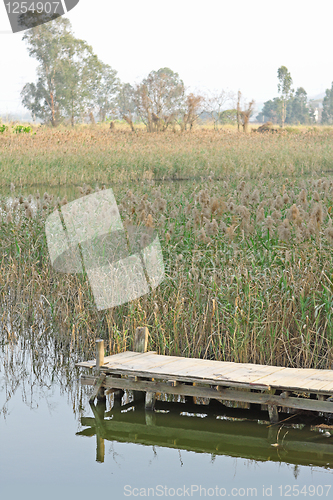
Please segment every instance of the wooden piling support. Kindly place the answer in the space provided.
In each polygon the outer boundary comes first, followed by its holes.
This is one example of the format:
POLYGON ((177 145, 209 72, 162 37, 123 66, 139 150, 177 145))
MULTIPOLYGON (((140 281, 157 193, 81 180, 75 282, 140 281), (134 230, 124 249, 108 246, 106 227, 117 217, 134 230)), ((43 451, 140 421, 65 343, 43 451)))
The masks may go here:
MULTIPOLYGON (((134 345, 134 351, 143 353, 147 352, 148 344, 148 336, 149 332, 147 327, 137 327, 135 332, 134 345)), ((145 400, 145 408, 148 410, 153 410, 155 401, 155 393, 149 392, 144 393, 140 391, 133 391, 134 399, 136 402, 145 400)))
POLYGON ((96 339, 96 371, 100 372, 100 368, 104 363, 104 340, 100 339, 96 339))
POLYGON ((135 332, 134 345, 134 351, 143 353, 147 351, 148 343, 148 328, 146 327, 137 327, 135 332))
POLYGON ((274 405, 268 404, 268 410, 269 416, 271 423, 277 423, 279 420, 278 412, 277 407, 278 406, 274 405))
MULTIPOLYGON (((100 373, 100 369, 101 367, 104 363, 104 340, 100 339, 96 339, 96 365, 95 369, 97 373, 100 373)), ((100 385, 97 392, 93 397, 97 396, 98 401, 99 400, 104 400, 105 398, 105 390, 102 386, 103 381, 104 383, 105 377, 101 380, 100 385)))

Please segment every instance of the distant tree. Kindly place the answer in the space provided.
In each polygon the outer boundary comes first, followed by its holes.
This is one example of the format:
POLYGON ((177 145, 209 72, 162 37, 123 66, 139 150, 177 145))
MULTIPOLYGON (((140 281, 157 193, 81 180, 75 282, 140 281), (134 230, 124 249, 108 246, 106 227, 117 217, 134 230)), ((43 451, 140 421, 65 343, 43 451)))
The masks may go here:
POLYGON ((237 110, 235 109, 229 109, 227 110, 221 111, 220 115, 219 116, 219 122, 223 125, 228 124, 232 124, 237 123, 237 110))
POLYGON ((101 66, 101 77, 99 83, 95 88, 93 93, 94 93, 93 101, 97 108, 100 121, 104 122, 106 118, 107 114, 114 113, 117 105, 117 94, 119 90, 119 80, 117 77, 117 72, 108 65, 103 63, 101 66))
POLYGON ((214 91, 205 97, 205 110, 212 120, 214 125, 214 129, 218 129, 218 124, 221 123, 221 115, 223 108, 234 96, 232 93, 222 89, 222 90, 218 91, 214 91))
POLYGON ((290 74, 288 70, 285 66, 281 66, 278 70, 278 81, 279 79, 278 88, 278 92, 280 93, 280 97, 282 102, 281 117, 281 124, 283 128, 286 118, 286 114, 287 102, 290 98, 293 93, 293 91, 291 88, 292 83, 292 79, 290 74))
POLYGON ((88 114, 92 115, 92 111, 98 103, 96 101, 96 93, 100 87, 103 71, 103 65, 93 52, 91 47, 81 40, 74 39, 70 57, 63 59, 58 77, 62 88, 59 94, 59 102, 65 116, 69 119, 72 126, 74 126, 76 120, 81 118, 88 114))
POLYGON ((69 20, 61 16, 51 22, 37 26, 25 32, 23 39, 27 43, 29 55, 37 59, 39 64, 37 70, 37 83, 27 83, 23 88, 21 93, 22 103, 36 118, 40 118, 44 122, 56 126, 67 118, 74 125, 75 120, 90 112, 95 105, 94 94, 103 78, 103 66, 91 48, 85 41, 75 38, 69 20))
POLYGON ((177 73, 168 68, 162 68, 157 71, 153 71, 135 88, 135 101, 137 113, 145 124, 147 128, 148 132, 159 131, 165 130, 171 123, 175 121, 184 102, 185 90, 184 84, 177 73))
POLYGON ((179 117, 178 122, 182 130, 186 130, 189 128, 191 130, 194 124, 198 119, 204 110, 204 97, 200 95, 196 95, 191 93, 185 97, 183 106, 179 113, 179 117))
POLYGON ((321 120, 323 124, 327 124, 332 125, 333 123, 333 81, 332 84, 331 89, 326 89, 325 96, 323 100, 323 105, 322 118, 321 120))
POLYGON ((295 93, 294 97, 290 100, 290 104, 287 108, 287 117, 286 121, 289 123, 302 124, 307 124, 311 122, 311 117, 310 110, 307 105, 307 93, 303 87, 299 87, 295 93))
POLYGON ((134 119, 136 110, 135 97, 135 89, 128 83, 122 83, 124 84, 119 84, 116 102, 117 113, 119 117, 127 122, 131 128, 133 132, 135 131, 134 124, 134 119))
POLYGON ((278 98, 273 98, 275 99, 271 100, 265 102, 262 111, 256 116, 257 120, 260 121, 264 122, 269 121, 273 123, 278 123, 281 113, 281 107, 282 103, 280 99, 278 98))

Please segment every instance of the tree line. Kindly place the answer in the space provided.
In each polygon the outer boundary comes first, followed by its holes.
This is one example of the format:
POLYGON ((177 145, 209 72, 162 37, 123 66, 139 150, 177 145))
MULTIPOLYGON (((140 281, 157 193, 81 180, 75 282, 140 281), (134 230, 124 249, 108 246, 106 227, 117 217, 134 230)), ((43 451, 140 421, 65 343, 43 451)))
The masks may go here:
MULTIPOLYGON (((293 81, 290 73, 285 66, 281 66, 278 70, 278 90, 279 96, 265 102, 262 110, 256 117, 259 122, 269 121, 280 124, 282 127, 286 124, 312 124, 316 122, 317 118, 315 114, 316 110, 312 104, 308 102, 307 93, 303 87, 298 87, 295 91, 292 87, 293 81)), ((332 88, 327 90, 323 102, 323 106, 321 120, 321 124, 333 124, 333 81, 332 88)))
MULTIPOLYGON (((188 92, 179 74, 166 67, 152 72, 137 85, 121 82, 117 75, 117 71, 101 61, 86 42, 74 36, 70 22, 67 18, 58 17, 51 22, 34 27, 24 33, 23 40, 27 43, 29 55, 38 60, 37 75, 37 83, 26 83, 21 92, 22 105, 31 112, 33 118, 55 127, 63 123, 73 125, 88 120, 94 123, 97 116, 100 122, 117 120, 125 120, 134 132, 136 122, 143 122, 149 132, 161 131, 178 126, 182 130, 190 130, 199 118, 212 120, 215 129, 221 124, 236 123, 240 129, 247 133, 249 121, 254 109, 254 100, 247 104, 239 91, 237 95, 224 90, 212 92, 206 95, 188 92)), ((271 121, 282 125, 292 123, 310 124, 315 121, 314 109, 308 105, 307 94, 303 87, 293 90, 291 75, 284 65, 278 69, 278 88, 279 96, 264 103, 263 109, 257 117, 257 121, 271 121)), ((327 90, 323 103, 322 122, 333 124, 333 82, 332 89, 327 90)))
POLYGON ((24 33, 23 40, 27 43, 29 55, 38 60, 37 75, 37 83, 26 83, 21 92, 22 103, 31 113, 34 120, 38 119, 55 127, 63 123, 73 125, 88 119, 94 124, 96 116, 101 121, 124 120, 134 131, 136 121, 143 122, 149 132, 163 131, 170 127, 179 126, 181 130, 191 129, 199 117, 208 118, 213 122, 214 128, 218 128, 219 124, 236 123, 246 132, 249 118, 253 110, 253 100, 248 107, 238 95, 238 100, 233 93, 223 90, 204 95, 188 92, 182 80, 177 73, 168 68, 162 68, 152 72, 137 85, 121 82, 115 70, 100 60, 86 42, 75 37, 69 19, 59 17, 51 22, 32 28, 24 33))

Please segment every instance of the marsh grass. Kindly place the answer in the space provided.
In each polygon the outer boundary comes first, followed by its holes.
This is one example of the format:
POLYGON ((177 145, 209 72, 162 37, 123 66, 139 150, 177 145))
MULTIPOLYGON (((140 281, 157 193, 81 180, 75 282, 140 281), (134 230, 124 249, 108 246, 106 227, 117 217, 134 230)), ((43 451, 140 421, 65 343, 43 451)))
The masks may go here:
POLYGON ((43 127, 35 128, 33 134, 13 134, 7 131, 0 135, 0 157, 1 174, 0 185, 7 190, 11 182, 21 189, 34 186, 37 182, 51 187, 62 186, 77 186, 83 183, 118 184, 156 179, 195 179, 200 182, 201 177, 206 179, 212 175, 216 178, 235 177, 248 175, 252 178, 285 176, 296 178, 333 170, 333 128, 297 128, 298 133, 289 133, 286 129, 276 134, 241 134, 227 128, 216 131, 208 129, 199 129, 189 133, 177 133, 151 134, 139 129, 134 134, 122 128, 113 132, 106 128, 97 125, 93 127, 86 127, 73 129, 48 129, 43 127))
MULTIPOLYGON (((137 326, 147 325, 150 331, 149 348, 160 353, 231 361, 260 363, 296 367, 332 368, 333 350, 333 301, 332 222, 330 217, 333 195, 332 178, 315 176, 310 177, 254 180, 248 175, 230 175, 220 182, 210 176, 210 181, 160 184, 147 180, 124 189, 116 186, 114 190, 123 221, 157 229, 161 240, 167 276, 159 287, 148 295, 113 309, 97 311, 88 281, 83 274, 72 275, 57 273, 50 264, 45 234, 45 220, 61 200, 48 194, 40 195, 33 191, 29 196, 22 196, 14 189, 10 198, 3 198, 0 222, 1 245, 0 280, 2 331, 2 345, 7 346, 24 341, 37 356, 51 348, 58 356, 49 362, 60 370, 61 360, 67 360, 67 366, 73 366, 73 362, 93 356, 96 337, 105 338, 107 353, 114 353, 133 348, 133 333, 137 326)), ((87 183, 76 190, 78 197, 88 193, 93 189, 87 183)))

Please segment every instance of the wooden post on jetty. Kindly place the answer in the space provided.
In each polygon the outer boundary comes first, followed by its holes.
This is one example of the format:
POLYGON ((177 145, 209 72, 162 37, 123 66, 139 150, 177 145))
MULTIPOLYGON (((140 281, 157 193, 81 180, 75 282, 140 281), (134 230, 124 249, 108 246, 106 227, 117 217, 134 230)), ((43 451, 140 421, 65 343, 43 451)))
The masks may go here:
MULTIPOLYGON (((147 352, 148 344, 148 327, 137 327, 135 332, 134 345, 134 351, 142 353, 147 352)), ((148 410, 153 410, 155 403, 155 393, 151 392, 145 392, 145 409, 148 410)), ((138 391, 134 391, 134 399, 139 400, 144 397, 143 393, 138 391)))
POLYGON ((90 398, 90 402, 94 402, 96 396, 99 402, 105 403, 106 400, 104 387, 102 387, 106 377, 105 373, 101 372, 100 368, 104 363, 104 340, 100 339, 96 339, 96 362, 95 371, 99 376, 95 384, 94 390, 90 398))

